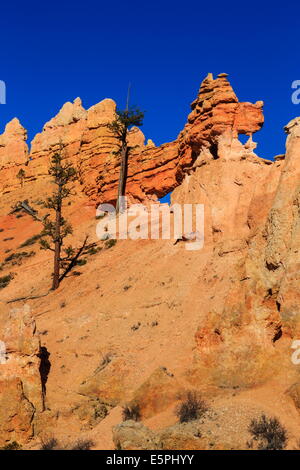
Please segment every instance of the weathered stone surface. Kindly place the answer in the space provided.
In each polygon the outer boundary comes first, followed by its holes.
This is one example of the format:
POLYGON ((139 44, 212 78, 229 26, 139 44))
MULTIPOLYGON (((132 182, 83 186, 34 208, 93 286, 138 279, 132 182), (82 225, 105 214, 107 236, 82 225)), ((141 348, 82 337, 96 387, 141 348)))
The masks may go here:
MULTIPOLYGON (((248 147, 241 145, 237 139, 238 132, 250 135, 261 127, 263 120, 261 109, 263 103, 239 103, 226 77, 222 74, 217 79, 207 78, 203 81, 197 98, 192 105, 192 111, 188 118, 188 123, 175 142, 156 147, 150 139, 145 147, 145 136, 136 126, 129 131, 128 140, 131 147, 126 192, 130 200, 138 202, 156 200, 173 190, 182 179, 184 169, 192 166, 199 155, 206 151, 210 158, 214 158, 216 152, 224 158, 229 158, 227 151, 229 147, 233 156, 237 151, 241 154, 251 154, 253 150, 249 142, 248 147)), ((118 147, 118 141, 107 126, 115 117, 116 103, 108 98, 85 111, 79 97, 72 103, 66 103, 55 117, 45 124, 42 133, 37 134, 33 140, 28 162, 26 154, 20 163, 26 163, 26 183, 35 180, 48 181, 48 167, 49 157, 63 144, 66 157, 70 158, 78 171, 78 188, 93 202, 114 202, 116 198, 119 173, 119 158, 115 152, 118 147)), ((0 191, 11 191, 19 184, 15 178, 17 161, 13 153, 10 158, 10 165, 15 169, 10 174, 8 184, 5 171, 0 173, 0 191)), ((7 167, 8 151, 5 147, 2 153, 3 168, 7 167)))
POLYGON ((7 124, 4 132, 0 137, 0 171, 11 166, 20 165, 24 164, 27 159, 28 148, 26 142, 27 137, 27 133, 23 126, 20 123, 18 119, 15 118, 7 124))
POLYGON ((146 427, 141 423, 129 420, 131 421, 126 421, 114 427, 113 432, 113 440, 117 450, 154 450, 158 448, 158 439, 153 431, 152 431, 146 427))
POLYGON ((166 370, 162 368, 157 368, 151 375, 134 393, 133 402, 138 404, 143 418, 148 418, 164 410, 175 401, 182 390, 182 386, 177 381, 175 377, 166 370))
POLYGON ((295 383, 286 391, 287 395, 290 396, 294 403, 296 408, 300 413, 300 383, 295 383))
MULTIPOLYGON (((127 194, 132 201, 153 202, 173 189, 172 202, 205 204, 205 237, 203 250, 192 253, 185 251, 184 244, 166 240, 119 241, 112 250, 104 250, 81 268, 80 282, 73 276, 68 277, 58 292, 34 301, 42 315, 37 317, 43 331, 49 331, 43 339, 51 351, 52 367, 47 385, 51 414, 38 421, 39 431, 43 426, 67 432, 71 426, 74 433, 87 424, 96 404, 106 403, 108 408, 137 403, 148 427, 158 429, 175 423, 174 407, 181 387, 207 391, 225 400, 219 407, 220 420, 201 423, 200 437, 195 426, 176 425, 164 432, 162 441, 139 424, 121 424, 116 444, 125 449, 148 448, 245 448, 249 423, 262 404, 272 416, 275 410, 295 435, 299 425, 299 415, 290 398, 284 392, 299 381, 298 368, 291 362, 292 341, 299 338, 299 238, 299 153, 300 119, 292 120, 286 127, 288 135, 285 155, 270 161, 257 157, 252 135, 263 124, 262 103, 239 103, 225 75, 221 74, 214 80, 211 74, 204 80, 185 127, 176 140, 156 148, 151 142, 146 145, 142 132, 134 128, 129 135, 130 151, 127 194), (100 359, 106 351, 113 351, 113 360, 99 370, 100 359), (249 135, 248 142, 243 145, 237 137, 241 133, 249 135), (84 395, 84 405, 73 412, 78 403, 78 395, 84 395), (211 440, 208 432, 213 426, 214 432, 211 440), (139 428, 143 437, 135 436, 139 428)), ((24 240, 40 230, 36 221, 7 215, 13 201, 22 198, 41 198, 50 187, 47 168, 49 157, 62 141, 67 156, 78 169, 79 177, 72 207, 65 207, 75 229, 75 242, 87 232, 95 243, 95 213, 90 206, 100 202, 115 202, 120 164, 115 153, 118 143, 107 125, 115 116, 116 103, 107 99, 85 111, 78 99, 67 104, 33 141, 23 189, 15 177, 22 165, 6 163, 0 172, 3 235, 0 239, 1 251, 18 248, 24 240)), ((4 383, 3 400, 7 401, 12 386, 20 400, 18 434, 30 435, 32 415, 36 415, 35 379, 29 380, 31 371, 37 369, 25 360, 24 367, 14 378, 8 373, 4 383)), ((33 288, 37 294, 45 292, 51 275, 50 255, 37 253, 33 263, 16 268, 16 277, 3 292, 6 301, 16 294, 26 296, 33 288)), ((121 420, 111 412, 105 419, 91 423, 96 436, 106 432, 104 442, 111 440, 111 427, 121 420)))
POLYGON ((105 367, 96 372, 85 380, 81 385, 79 389, 79 393, 90 398, 98 399, 101 402, 108 405, 115 406, 124 400, 126 396, 126 389, 125 385, 128 374, 128 367, 122 359, 115 359, 105 367))
POLYGON ((28 309, 25 307, 8 311, 2 310, 0 314, 0 322, 1 340, 5 344, 6 355, 2 357, 0 368, 0 442, 4 443, 10 441, 25 442, 33 433, 33 420, 36 413, 42 411, 44 407, 40 371, 40 343, 35 331, 35 323, 28 309))

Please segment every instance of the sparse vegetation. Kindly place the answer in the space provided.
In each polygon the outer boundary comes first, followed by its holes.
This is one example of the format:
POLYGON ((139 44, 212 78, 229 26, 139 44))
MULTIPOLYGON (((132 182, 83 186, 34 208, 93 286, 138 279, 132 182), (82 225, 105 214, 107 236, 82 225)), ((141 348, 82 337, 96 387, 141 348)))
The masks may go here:
POLYGON ((139 321, 137 324, 132 325, 131 330, 134 331, 138 330, 140 328, 141 324, 139 321))
POLYGON ((38 234, 31 237, 21 244, 19 248, 22 248, 33 245, 34 244, 39 240, 41 239, 41 234, 38 234))
POLYGON ((1 277, 0 278, 0 290, 5 288, 10 283, 13 278, 13 274, 11 273, 5 276, 1 277))
POLYGON ((47 439, 42 441, 42 444, 40 450, 56 450, 57 444, 58 446, 58 441, 54 438, 49 438, 47 439))
POLYGON ((76 266, 84 266, 87 262, 87 260, 83 258, 84 259, 78 259, 76 263, 76 266))
POLYGON ((58 440, 52 437, 42 441, 42 444, 40 450, 47 450, 45 451, 54 450, 90 450, 91 447, 95 445, 93 441, 89 439, 79 439, 73 443, 72 443, 68 445, 63 445, 58 442, 58 440))
POLYGON ((22 448, 22 446, 18 443, 15 441, 13 441, 0 448, 0 450, 9 450, 7 451, 16 450, 21 450, 22 448))
POLYGON ((8 451, 15 450, 19 450, 23 447, 20 445, 15 441, 12 442, 8 444, 7 444, 0 449, 1 450, 10 450, 8 451))
POLYGON ((19 179, 21 186, 22 187, 23 187, 25 176, 26 178, 26 174, 24 170, 24 169, 21 168, 17 174, 16 176, 18 180, 19 179))
POLYGON ((35 255, 35 252, 33 251, 29 252, 22 252, 14 253, 10 255, 4 259, 4 263, 6 263, 10 262, 14 265, 16 264, 20 264, 22 259, 31 257, 35 255))
POLYGON ((249 431, 252 435, 254 440, 258 442, 258 450, 282 450, 286 447, 287 443, 287 432, 276 417, 270 418, 266 417, 264 414, 258 419, 253 419, 249 426, 249 431))
POLYGON ((105 355, 104 355, 101 361, 101 362, 97 368, 96 368, 94 373, 96 374, 97 373, 104 369, 112 360, 113 356, 114 355, 109 353, 105 355))
POLYGON ((87 255, 94 255, 98 253, 103 249, 102 247, 98 247, 92 246, 92 247, 87 249, 86 252, 87 255))
POLYGON ((117 241, 116 239, 110 239, 106 241, 105 244, 105 248, 107 249, 111 248, 116 245, 117 241))
POLYGON ((199 398, 197 392, 193 391, 188 391, 186 398, 176 409, 176 414, 179 419, 179 422, 182 423, 191 421, 199 419, 203 416, 208 409, 206 402, 199 398))
POLYGON ((123 421, 133 420, 136 421, 140 421, 141 419, 141 415, 140 408, 138 404, 133 404, 131 405, 127 405, 123 407, 122 415, 123 417, 123 421))
MULTIPOLYGON (((35 254, 36 253, 32 251, 30 252, 25 252, 13 253, 6 257, 2 263, 0 263, 0 271, 1 271, 5 268, 7 264, 10 264, 14 266, 17 265, 21 265, 24 258, 28 258, 34 256, 35 254)), ((10 252, 12 250, 6 250, 6 253, 10 252)))
POLYGON ((71 446, 70 450, 81 450, 79 451, 86 450, 90 450, 90 449, 94 444, 95 443, 91 440, 85 439, 79 439, 71 446))

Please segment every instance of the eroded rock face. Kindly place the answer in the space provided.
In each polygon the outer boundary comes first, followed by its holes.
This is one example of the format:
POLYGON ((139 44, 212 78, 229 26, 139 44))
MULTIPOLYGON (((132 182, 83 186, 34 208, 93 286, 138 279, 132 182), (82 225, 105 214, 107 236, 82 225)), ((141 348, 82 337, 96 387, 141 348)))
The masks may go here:
MULTIPOLYGON (((129 132, 128 141, 131 148, 130 152, 126 193, 130 200, 139 202, 154 201, 173 190, 182 180, 184 170, 192 166, 201 153, 214 158, 218 155, 227 158, 229 147, 233 155, 237 151, 241 153, 251 153, 254 147, 250 138, 247 148, 240 144, 237 138, 238 133, 245 133, 250 136, 261 127, 263 122, 262 103, 239 103, 225 75, 221 74, 217 79, 213 80, 212 76, 208 76, 201 85, 198 97, 192 104, 192 111, 188 118, 188 123, 176 141, 156 147, 150 139, 145 147, 145 138, 141 130, 135 127, 129 132)), ((23 150, 20 154, 19 147, 26 147, 25 141, 26 133, 16 120, 11 122, 2 138, 6 143, 8 135, 10 145, 18 145, 18 156, 8 145, 4 146, 1 154, 1 139, 0 143, 0 192, 9 192, 17 188, 19 183, 16 177, 18 170, 17 165, 22 164, 26 175, 25 182, 29 183, 35 180, 48 181, 48 166, 50 156, 63 144, 66 157, 70 158, 78 171, 78 188, 93 202, 115 202, 119 173, 119 158, 115 152, 118 147, 118 141, 107 125, 115 119, 116 105, 113 100, 106 99, 87 110, 83 108, 80 98, 76 98, 73 103, 66 103, 55 117, 45 124, 42 132, 36 135, 32 142, 30 156, 23 150), (8 179, 7 167, 11 168, 8 179)))
POLYGON ((26 307, 17 309, 17 307, 6 312, 1 306, 0 319, 0 325, 2 350, 0 368, 0 444, 3 445, 8 442, 15 441, 19 443, 26 442, 28 438, 33 435, 33 422, 37 413, 43 411, 44 406, 41 380, 40 373, 40 342, 35 330, 35 323, 29 311, 26 307))
MULTIPOLYGON (((174 271, 174 283, 167 286, 172 299, 180 293, 178 302, 167 315, 178 314, 174 324, 170 324, 168 335, 172 337, 187 331, 192 350, 191 357, 185 359, 174 376, 161 364, 152 365, 140 384, 132 379, 135 362, 127 361, 127 343, 120 358, 116 357, 104 367, 91 371, 76 390, 86 401, 77 408, 79 419, 86 420, 96 406, 105 404, 109 409, 125 404, 138 404, 143 418, 152 419, 172 406, 183 387, 211 387, 221 393, 225 390, 252 390, 280 376, 285 390, 293 383, 298 385, 299 379, 290 358, 292 339, 299 339, 300 293, 299 289, 300 191, 299 183, 300 119, 292 120, 285 128, 288 134, 286 152, 272 161, 261 159, 254 153, 256 145, 251 136, 263 125, 262 102, 240 104, 224 73, 214 79, 210 74, 202 84, 185 127, 176 141, 156 147, 151 140, 146 146, 144 136, 139 129, 133 128, 127 137, 131 148, 126 191, 131 201, 153 202, 173 189, 172 202, 205 204, 205 239, 203 251, 195 258, 182 255, 180 244, 174 246, 170 241, 149 255, 144 264, 153 264, 155 271, 151 276, 165 286, 167 273, 159 279, 163 259, 169 270, 172 263, 181 263, 179 271, 174 271), (176 331, 178 320, 188 314, 195 320, 194 327, 184 324, 181 331, 176 331), (239 141, 238 134, 247 134, 249 138, 245 146, 239 141), (188 266, 189 272, 184 279, 180 277, 183 266, 188 266)), ((88 203, 115 202, 120 164, 115 153, 118 142, 107 125, 115 118, 116 104, 111 100, 104 100, 86 111, 77 98, 73 103, 67 103, 34 139, 28 163, 24 168, 26 173, 24 192, 48 181, 48 159, 62 141, 66 153, 78 170, 77 194, 88 203)), ((25 354, 22 347, 14 347, 14 372, 3 365, 0 369, 8 372, 1 384, 3 402, 7 404, 13 388, 14 401, 2 407, 2 422, 9 423, 16 419, 17 438, 32 433, 31 422, 39 406, 40 388, 36 374, 38 363, 36 345, 25 354), (13 408, 17 400, 19 409, 13 408)), ((130 422, 119 425, 115 432, 115 444, 126 450, 138 448, 232 448, 237 440, 226 442, 218 435, 214 445, 205 434, 200 438, 196 425, 177 425, 164 431, 159 442, 151 431, 140 424, 130 422)), ((15 191, 20 184, 15 177, 21 165, 7 160, 4 145, 0 146, 0 191, 15 191)), ((120 280, 115 261, 128 252, 125 244, 121 251, 109 258, 110 276, 120 280)), ((15 131, 15 141, 25 143, 25 134, 15 121, 5 134, 12 135, 15 131)), ((242 449, 248 439, 247 428, 252 416, 252 409, 244 426, 243 440, 237 445, 242 449)), ((116 301, 112 293, 115 316, 122 308, 120 298, 116 301)), ((290 393, 297 407, 299 399, 297 385, 290 393)), ((135 278, 136 257, 128 268, 131 277, 135 278)), ((161 310, 165 293, 160 290, 158 302, 161 310)), ((9 437, 11 426, 5 424, 2 434, 9 437)), ((242 421, 244 404, 237 418, 242 421)), ((144 342, 133 352, 144 350, 144 342)), ((145 297, 146 288, 142 283, 141 290, 145 297)), ((128 304, 135 305, 134 295, 128 304)), ((228 421, 226 415, 221 425, 228 421)))
POLYGON ((249 432, 249 424, 254 417, 259 417, 262 411, 259 407, 250 407, 247 402, 243 403, 233 404, 229 397, 227 402, 223 403, 216 408, 209 410, 199 419, 181 423, 177 423, 155 432, 151 430, 140 422, 126 421, 118 425, 113 428, 113 439, 117 448, 121 450, 227 450, 233 449, 238 450, 247 449, 251 436, 249 432))
POLYGON ((27 134, 26 130, 24 128, 20 123, 18 119, 15 118, 7 124, 4 132, 0 137, 0 170, 16 165, 20 165, 24 164, 27 160, 28 148, 26 144, 27 134))
POLYGON ((141 423, 129 420, 116 426, 113 430, 113 438, 116 449, 121 450, 153 450, 158 448, 158 439, 153 431, 149 429, 141 423))

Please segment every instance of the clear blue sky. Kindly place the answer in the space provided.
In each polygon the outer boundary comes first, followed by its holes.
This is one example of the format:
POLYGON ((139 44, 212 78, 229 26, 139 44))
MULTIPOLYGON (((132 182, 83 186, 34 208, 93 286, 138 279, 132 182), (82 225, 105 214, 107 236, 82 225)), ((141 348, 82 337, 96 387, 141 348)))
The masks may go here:
POLYGON ((44 123, 56 114, 64 102, 80 96, 86 108, 106 97, 114 98, 120 107, 124 107, 128 82, 132 81, 132 103, 140 106, 146 113, 143 130, 147 138, 151 138, 158 144, 173 140, 184 126, 189 109, 189 104, 195 97, 201 81, 209 73, 227 72, 240 101, 265 100, 265 128, 254 137, 260 143, 256 153, 267 158, 284 151, 285 136, 282 129, 289 120, 300 114, 300 107, 291 103, 291 82, 300 78, 299 56, 300 48, 299 31, 300 5, 295 2, 268 2, 255 0, 250 2, 196 1, 180 2, 157 0, 151 2, 121 1, 108 2, 88 0, 76 3, 69 1, 34 2, 30 1, 1 2, 1 56, 0 79, 7 83, 7 105, 0 105, 0 134, 8 120, 17 116, 28 130, 30 139, 41 130, 44 123))

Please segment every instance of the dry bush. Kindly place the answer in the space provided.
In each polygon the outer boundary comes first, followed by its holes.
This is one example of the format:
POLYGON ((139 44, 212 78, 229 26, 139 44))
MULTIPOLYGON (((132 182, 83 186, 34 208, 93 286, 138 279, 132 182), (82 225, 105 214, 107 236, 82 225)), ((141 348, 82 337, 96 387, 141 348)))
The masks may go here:
POLYGON ((133 420, 136 421, 140 421, 141 417, 140 408, 138 404, 135 404, 131 405, 127 405, 123 407, 122 415, 123 417, 123 421, 133 420))
POLYGON ((254 440, 258 441, 258 450, 282 450, 286 447, 287 443, 287 432, 276 417, 272 418, 267 418, 264 414, 258 419, 253 419, 249 426, 249 431, 253 436, 254 440))
POLYGON ((186 396, 186 398, 176 409, 176 414, 179 419, 179 423, 183 423, 191 421, 196 420, 202 417, 207 410, 208 412, 208 407, 205 401, 204 401, 198 396, 197 392, 189 391, 186 396))

